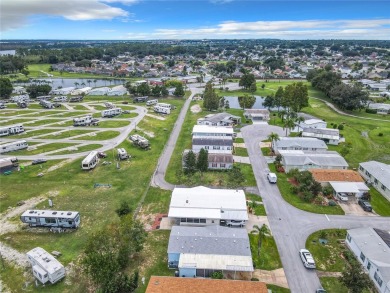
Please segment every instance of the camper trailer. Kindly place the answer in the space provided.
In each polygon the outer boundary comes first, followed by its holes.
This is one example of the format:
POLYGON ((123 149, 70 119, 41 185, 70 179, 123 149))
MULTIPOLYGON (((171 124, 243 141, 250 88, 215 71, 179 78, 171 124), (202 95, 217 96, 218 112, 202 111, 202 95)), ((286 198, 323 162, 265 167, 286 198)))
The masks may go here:
POLYGON ((120 108, 113 108, 111 109, 103 110, 101 113, 102 118, 108 117, 109 118, 119 115, 122 113, 122 109, 120 108))
POLYGON ((19 101, 18 100, 17 105, 19 108, 23 108, 23 109, 28 107, 28 103, 24 101, 19 101))
POLYGON ((73 126, 87 126, 92 124, 92 115, 87 115, 83 117, 75 118, 73 120, 73 126))
POLYGON ((46 100, 41 100, 39 104, 44 108, 49 109, 55 108, 54 107, 53 103, 50 102, 46 100))
POLYGON ((170 109, 168 108, 162 107, 157 105, 153 107, 154 111, 154 112, 162 114, 170 114, 170 109))
POLYGON ((53 284, 65 277, 66 272, 64 266, 52 255, 40 247, 36 247, 28 252, 26 254, 30 263, 31 263, 33 271, 35 278, 43 284, 49 282, 53 284))
POLYGON ((138 103, 145 102, 148 100, 148 96, 145 96, 141 97, 135 97, 133 100, 134 103, 138 103))
POLYGON ((0 154, 8 152, 15 151, 28 148, 28 143, 24 140, 19 140, 21 141, 17 141, 4 144, 0 145, 0 154))
POLYGON ((137 134, 133 134, 135 135, 131 135, 129 138, 133 143, 135 145, 140 147, 144 149, 148 149, 150 146, 150 145, 149 141, 145 138, 137 134))
POLYGON ((25 131, 23 125, 19 124, 18 125, 14 125, 10 126, 0 127, 0 136, 5 136, 10 135, 17 134, 21 133, 25 131))
POLYGON ((0 161, 0 173, 3 173, 11 171, 15 168, 18 167, 18 159, 15 157, 9 157, 5 158, 1 158, 0 161))
POLYGON ((23 223, 29 224, 30 227, 38 227, 59 228, 77 228, 80 224, 80 216, 78 212, 74 211, 63 211, 41 210, 26 210, 21 216, 20 218, 23 223))
POLYGON ((67 96, 58 96, 53 98, 53 102, 67 102, 68 99, 67 96))
POLYGON ((155 105, 158 103, 158 99, 152 99, 154 100, 150 100, 146 102, 146 106, 150 106, 155 105))
POLYGON ((99 160, 98 156, 98 152, 96 151, 91 151, 88 156, 82 161, 82 169, 85 170, 89 170, 95 168, 99 160))
POLYGON ((115 106, 113 103, 109 102, 105 102, 104 104, 107 109, 111 109, 116 107, 115 106))
POLYGON ((36 97, 36 100, 39 101, 45 100, 48 101, 52 99, 53 98, 49 95, 45 96, 40 96, 36 97))
POLYGON ((70 102, 81 102, 83 100, 83 96, 74 96, 76 97, 71 97, 69 101, 70 102))
POLYGON ((162 103, 157 103, 156 106, 164 108, 167 108, 171 110, 175 109, 175 106, 171 105, 172 104, 162 103))
POLYGON ((119 148, 117 149, 118 159, 122 160, 126 160, 126 159, 130 158, 130 157, 127 152, 124 148, 119 148))

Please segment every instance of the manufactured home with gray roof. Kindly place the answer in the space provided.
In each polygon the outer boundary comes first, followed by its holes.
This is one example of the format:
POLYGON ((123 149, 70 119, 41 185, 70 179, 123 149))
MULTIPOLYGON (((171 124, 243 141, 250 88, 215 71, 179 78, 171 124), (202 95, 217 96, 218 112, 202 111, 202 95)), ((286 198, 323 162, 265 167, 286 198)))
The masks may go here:
POLYGON ((302 137, 306 137, 317 138, 324 141, 325 143, 333 145, 338 145, 340 141, 340 136, 339 131, 338 129, 324 128, 304 128, 302 131, 302 137))
POLYGON ((213 114, 206 115, 204 118, 200 118, 197 120, 197 124, 200 125, 221 126, 232 126, 241 122, 241 118, 238 116, 233 115, 225 112, 221 113, 213 114))
POLYGON ((372 186, 382 194, 386 199, 390 201, 390 165, 375 161, 364 162, 359 164, 358 171, 365 181, 372 184, 372 186))
POLYGON ((352 229, 347 231, 346 244, 355 255, 357 259, 362 265, 379 292, 384 293, 390 292, 390 231, 381 230, 374 228, 369 227, 365 228, 352 229))
POLYGON ((328 147, 327 147, 325 142, 317 138, 301 137, 280 137, 279 140, 274 140, 272 143, 272 148, 275 153, 279 154, 281 150, 298 150, 318 152, 319 151, 326 151, 328 147))

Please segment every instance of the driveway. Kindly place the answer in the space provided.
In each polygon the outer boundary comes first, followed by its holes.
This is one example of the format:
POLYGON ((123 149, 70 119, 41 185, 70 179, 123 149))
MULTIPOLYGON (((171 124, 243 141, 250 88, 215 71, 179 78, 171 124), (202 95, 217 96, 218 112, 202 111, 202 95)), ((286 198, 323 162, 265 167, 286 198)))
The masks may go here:
POLYGON ((366 216, 372 217, 373 216, 378 216, 377 214, 369 212, 364 211, 358 203, 356 199, 352 198, 350 198, 348 202, 344 202, 340 201, 339 202, 340 207, 342 208, 346 215, 366 216))

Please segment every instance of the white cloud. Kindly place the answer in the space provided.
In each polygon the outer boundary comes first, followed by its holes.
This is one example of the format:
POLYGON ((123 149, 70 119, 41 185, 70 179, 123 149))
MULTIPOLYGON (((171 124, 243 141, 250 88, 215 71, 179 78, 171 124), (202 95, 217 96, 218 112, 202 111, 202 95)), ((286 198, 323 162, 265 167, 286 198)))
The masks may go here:
MULTIPOLYGON (((111 6, 98 0, 0 0, 1 22, 1 30, 4 31, 21 27, 27 24, 30 17, 38 15, 44 15, 64 17, 64 18, 77 21, 82 20, 91 20, 98 19, 109 20, 118 17, 129 17, 129 12, 120 8, 111 6)), ((137 2, 133 0, 104 0, 104 2, 109 3, 119 2, 129 4, 137 2)))

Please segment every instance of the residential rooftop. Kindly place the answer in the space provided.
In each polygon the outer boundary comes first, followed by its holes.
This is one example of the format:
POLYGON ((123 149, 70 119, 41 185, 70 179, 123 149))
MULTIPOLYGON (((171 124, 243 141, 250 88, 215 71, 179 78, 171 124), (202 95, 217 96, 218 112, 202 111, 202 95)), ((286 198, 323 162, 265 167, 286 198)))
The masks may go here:
POLYGON ((362 178, 358 172, 351 170, 341 170, 319 169, 311 169, 309 170, 312 174, 314 179, 318 182, 340 181, 345 182, 364 182, 363 178, 362 178))
POLYGON ((375 161, 370 161, 366 162, 360 163, 360 167, 361 166, 367 171, 375 178, 381 182, 387 189, 390 189, 390 165, 375 161))

